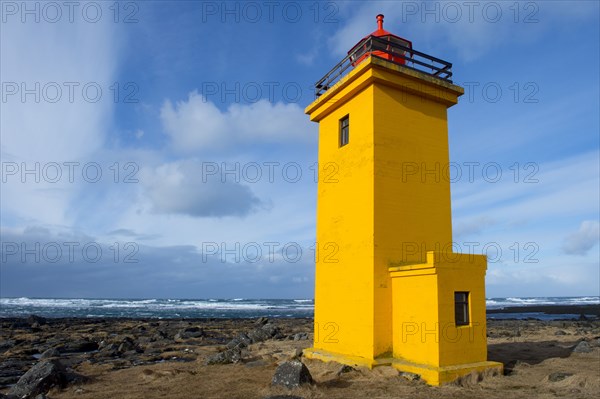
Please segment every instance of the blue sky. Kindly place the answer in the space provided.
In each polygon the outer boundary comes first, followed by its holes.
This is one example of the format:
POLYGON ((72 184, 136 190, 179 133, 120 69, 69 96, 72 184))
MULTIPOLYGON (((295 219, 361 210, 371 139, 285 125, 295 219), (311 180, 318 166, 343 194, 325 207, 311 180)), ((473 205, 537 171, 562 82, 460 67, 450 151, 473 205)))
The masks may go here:
POLYGON ((487 297, 599 295, 599 31, 600 9, 596 1, 451 2, 230 2, 170 1, 106 2, 76 3, 71 10, 61 2, 2 2, 1 43, 1 155, 2 159, 0 292, 1 296, 78 297, 312 298, 314 282, 317 128, 302 111, 314 98, 311 85, 335 65, 356 42, 376 28, 375 14, 385 13, 385 29, 412 41, 415 49, 453 62, 454 82, 466 88, 466 94, 449 112, 449 133, 454 175, 452 186, 454 240, 464 252, 488 253, 487 297))

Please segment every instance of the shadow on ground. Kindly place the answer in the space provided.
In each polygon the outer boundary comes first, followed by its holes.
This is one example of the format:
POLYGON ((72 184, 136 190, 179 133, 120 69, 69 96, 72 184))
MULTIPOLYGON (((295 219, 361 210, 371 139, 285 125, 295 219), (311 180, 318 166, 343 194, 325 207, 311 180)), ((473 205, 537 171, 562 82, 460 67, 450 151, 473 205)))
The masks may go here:
POLYGON ((526 363, 533 365, 540 363, 545 360, 551 358, 568 358, 572 352, 572 348, 576 345, 578 341, 567 342, 549 341, 542 341, 540 342, 510 342, 488 345, 488 360, 493 361, 501 362, 507 367, 514 365, 517 361, 526 363))

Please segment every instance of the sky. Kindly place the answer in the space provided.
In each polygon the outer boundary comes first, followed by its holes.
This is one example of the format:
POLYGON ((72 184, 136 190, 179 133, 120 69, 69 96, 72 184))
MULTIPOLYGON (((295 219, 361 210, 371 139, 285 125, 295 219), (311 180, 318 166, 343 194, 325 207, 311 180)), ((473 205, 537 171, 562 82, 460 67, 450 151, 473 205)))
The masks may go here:
POLYGON ((360 39, 376 29, 375 15, 385 13, 385 29, 411 40, 415 49, 453 63, 454 83, 465 87, 465 95, 448 111, 454 243, 457 251, 488 255, 486 297, 599 295, 600 80, 599 75, 600 2, 570 1, 425 2, 421 1, 261 1, 251 2, 192 1, 0 2, 0 152, 1 158, 0 297, 165 298, 313 298, 315 258, 326 250, 315 243, 317 150, 318 128, 303 111, 314 99, 313 84, 335 66, 360 39))

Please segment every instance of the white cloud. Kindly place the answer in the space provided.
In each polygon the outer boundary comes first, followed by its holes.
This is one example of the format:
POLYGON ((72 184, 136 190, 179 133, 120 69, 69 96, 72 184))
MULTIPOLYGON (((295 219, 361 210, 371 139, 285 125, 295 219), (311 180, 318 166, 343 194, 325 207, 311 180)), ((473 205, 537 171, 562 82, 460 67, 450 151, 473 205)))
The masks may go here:
POLYGON ((165 130, 171 139, 173 147, 178 151, 185 152, 220 150, 237 145, 242 145, 266 143, 285 143, 302 142, 307 143, 315 140, 315 136, 311 126, 299 105, 295 104, 271 103, 263 99, 251 104, 239 104, 235 103, 229 106, 226 111, 222 111, 214 104, 196 92, 191 92, 187 101, 180 101, 173 105, 171 101, 166 101, 161 110, 161 120, 165 130))
POLYGON ((354 7, 352 15, 344 19, 345 25, 332 36, 329 42, 330 49, 338 56, 343 56, 364 36, 376 30, 375 16, 380 13, 386 15, 384 29, 409 40, 419 37, 419 42, 413 44, 417 50, 429 47, 438 49, 451 48, 452 52, 467 61, 473 60, 491 51, 497 46, 504 46, 515 40, 536 40, 544 30, 555 30, 556 24, 568 25, 569 21, 576 22, 597 15, 598 5, 593 2, 571 2, 567 1, 537 2, 522 3, 515 7, 516 3, 487 1, 483 2, 445 2, 441 1, 421 2, 368 1, 354 7))
POLYGON ((568 254, 584 255, 598 244, 600 239, 600 225, 598 221, 587 220, 582 222, 577 232, 571 234, 567 237, 563 246, 564 252, 568 254))
POLYGON ((309 250, 297 263, 279 259, 269 260, 265 251, 256 264, 248 262, 244 256, 213 254, 205 256, 198 247, 188 245, 156 246, 140 243, 136 237, 125 231, 128 247, 123 240, 118 243, 121 250, 117 256, 114 239, 104 240, 71 232, 56 233, 46 229, 33 226, 22 231, 1 228, 1 232, 7 251, 2 254, 0 288, 3 296, 16 296, 96 298, 124 297, 182 298, 199 297, 223 298, 242 297, 260 297, 265 295, 265 286, 269 286, 269 295, 278 298, 311 297, 314 278, 314 264, 309 250), (91 243, 102 250, 96 253, 90 251, 87 256, 82 248, 91 243), (42 248, 46 246, 50 250, 34 251, 36 243, 42 248), (18 248, 22 245, 31 252, 27 255, 18 248), (35 261, 36 253, 41 262, 35 261))
POLYGON ((111 123, 112 95, 110 87, 114 82, 116 51, 114 40, 115 27, 108 21, 101 21, 95 24, 82 22, 76 23, 23 23, 11 18, 8 23, 3 23, 1 41, 2 50, 1 65, 3 86, 17 84, 18 92, 13 95, 7 95, 2 104, 2 152, 18 159, 41 161, 50 160, 70 160, 91 154, 102 145, 105 133, 111 123), (23 97, 24 89, 34 92, 23 97), (102 92, 95 92, 98 87, 102 92))
POLYGON ((488 265, 486 281, 487 288, 486 297, 521 296, 525 297, 538 296, 555 296, 559 293, 564 296, 598 295, 598 281, 600 277, 597 262, 590 261, 580 262, 573 264, 563 257, 558 257, 554 262, 541 264, 504 265, 494 264, 488 265))
POLYGON ((488 216, 508 222, 517 222, 525 220, 546 220, 563 216, 570 216, 593 213, 597 213, 598 195, 597 189, 600 177, 597 167, 599 152, 591 152, 551 162, 536 164, 538 172, 529 176, 531 183, 526 183, 524 178, 534 171, 531 167, 524 174, 522 165, 520 174, 516 183, 514 173, 507 165, 501 165, 503 171, 502 178, 496 183, 486 182, 482 177, 482 166, 478 170, 478 179, 470 183, 465 171, 461 180, 453 185, 453 210, 464 216, 479 217, 488 216), (484 215, 478 214, 485 211, 484 215))
POLYGON ((26 23, 22 23, 18 15, 10 17, 3 23, 0 38, 0 68, 2 72, 2 117, 0 121, 1 141, 0 150, 4 167, 9 163, 19 167, 19 174, 6 177, 2 184, 2 208, 3 224, 17 224, 21 221, 54 224, 69 224, 70 202, 80 189, 79 184, 69 183, 66 175, 68 167, 62 169, 63 179, 53 184, 40 175, 49 161, 55 163, 98 161, 93 155, 102 147, 107 132, 112 122, 112 95, 110 88, 114 81, 116 59, 115 36, 117 28, 107 19, 94 23, 62 21, 58 23, 35 23, 32 18, 26 23), (25 169, 38 171, 23 178, 21 172, 25 169), (98 86, 103 94, 94 102, 98 86), (13 96, 5 91, 10 85, 10 90, 18 90, 13 96), (23 96, 24 89, 32 92, 23 96))
POLYGON ((158 213, 177 214, 199 217, 245 216, 262 206, 261 201, 255 196, 250 187, 231 180, 222 181, 221 177, 215 174, 209 174, 203 163, 189 160, 163 164, 155 168, 142 170, 141 180, 152 203, 152 210, 158 213))

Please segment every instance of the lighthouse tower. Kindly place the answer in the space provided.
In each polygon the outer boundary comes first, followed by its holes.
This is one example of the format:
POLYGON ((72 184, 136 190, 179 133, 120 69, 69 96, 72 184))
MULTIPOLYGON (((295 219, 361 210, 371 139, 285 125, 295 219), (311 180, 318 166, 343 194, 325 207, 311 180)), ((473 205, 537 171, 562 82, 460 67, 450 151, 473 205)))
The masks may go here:
POLYGON ((485 256, 452 252, 452 238, 447 109, 456 104, 464 89, 451 83, 451 64, 413 49, 412 43, 383 29, 383 15, 377 15, 378 29, 355 45, 344 59, 315 84, 317 99, 305 109, 311 120, 319 123, 319 160, 320 172, 317 203, 317 242, 319 249, 316 266, 314 346, 304 352, 307 357, 369 367, 391 365, 399 370, 417 373, 431 385, 439 385, 474 371, 491 369, 501 372, 502 364, 487 361, 485 297, 485 275, 487 264, 485 256))

